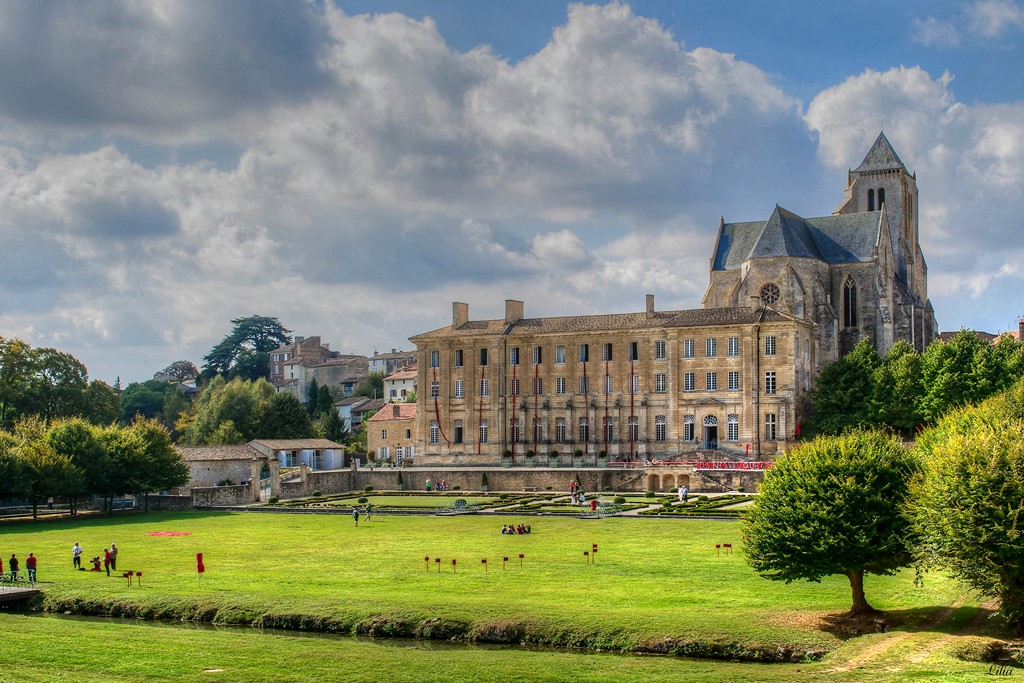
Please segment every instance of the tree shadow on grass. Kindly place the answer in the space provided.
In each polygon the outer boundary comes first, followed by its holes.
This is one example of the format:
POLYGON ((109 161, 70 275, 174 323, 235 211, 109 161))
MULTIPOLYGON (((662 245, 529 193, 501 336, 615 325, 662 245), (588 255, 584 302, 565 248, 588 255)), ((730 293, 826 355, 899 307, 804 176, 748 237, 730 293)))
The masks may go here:
POLYGON ((952 634, 962 633, 967 628, 976 624, 992 624, 992 634, 997 636, 1000 630, 1004 631, 1001 635, 1005 637, 1008 632, 1003 621, 1002 629, 994 622, 1003 620, 995 616, 994 610, 972 605, 960 606, 933 606, 888 610, 869 615, 851 615, 847 612, 831 613, 821 616, 820 629, 838 638, 847 639, 871 633, 880 633, 895 630, 914 632, 928 632, 952 634))

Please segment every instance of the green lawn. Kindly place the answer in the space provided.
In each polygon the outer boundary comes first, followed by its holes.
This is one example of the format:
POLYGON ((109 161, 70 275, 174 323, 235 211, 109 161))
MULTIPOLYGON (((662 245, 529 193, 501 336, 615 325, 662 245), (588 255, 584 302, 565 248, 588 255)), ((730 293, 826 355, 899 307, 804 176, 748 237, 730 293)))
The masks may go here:
MULTIPOLYGON (((410 629, 435 617, 471 628, 470 633, 511 632, 516 640, 625 649, 665 637, 828 650, 840 644, 836 636, 778 615, 786 613, 841 611, 850 606, 847 579, 838 576, 819 583, 775 584, 755 576, 740 557, 738 522, 612 518, 593 520, 528 516, 390 517, 382 514, 356 528, 348 517, 308 515, 225 513, 152 513, 121 518, 5 526, 0 550, 26 556, 30 550, 40 558, 39 573, 50 604, 88 606, 126 613, 207 618, 226 623, 293 623, 296 615, 308 615, 342 631, 362 622, 371 631, 410 629), (125 579, 71 571, 70 548, 77 539, 89 558, 114 541, 120 549, 119 568, 143 571, 143 586, 129 588, 125 579), (531 523, 531 536, 501 536, 502 523, 531 523), (194 569, 196 552, 203 552, 206 572, 201 579, 194 569), (582 552, 599 544, 596 564, 587 564, 582 552), (715 544, 732 543, 734 555, 718 555, 715 544), (186 536, 150 536, 163 531, 191 532, 186 536), (512 559, 502 571, 504 556, 512 559)), ((895 611, 901 620, 920 620, 958 598, 959 588, 935 575, 917 589, 911 571, 894 577, 867 577, 868 599, 878 608, 895 611)))

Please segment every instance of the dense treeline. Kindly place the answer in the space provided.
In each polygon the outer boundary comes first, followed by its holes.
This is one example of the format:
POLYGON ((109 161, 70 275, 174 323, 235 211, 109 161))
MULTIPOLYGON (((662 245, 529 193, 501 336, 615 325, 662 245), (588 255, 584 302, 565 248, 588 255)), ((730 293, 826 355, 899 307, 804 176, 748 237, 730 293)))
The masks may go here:
MULTIPOLYGON (((903 567, 940 568, 984 596, 999 599, 1001 613, 1019 636, 1024 634, 1024 464, 1024 378, 1010 388, 978 404, 957 408, 938 418, 935 426, 922 430, 914 447, 907 449, 895 436, 879 431, 852 429, 839 436, 822 436, 798 446, 778 460, 765 477, 760 493, 743 526, 747 561, 764 577, 788 582, 800 579, 816 581, 829 574, 848 575, 853 592, 852 614, 874 612, 864 596, 863 574, 889 574, 903 567)), ((982 382, 985 368, 963 364, 963 383, 982 382)), ((947 357, 961 363, 971 358, 963 344, 946 349, 947 357)), ((964 387, 960 393, 974 391, 978 387, 964 387)))
POLYGON ((881 358, 867 341, 862 340, 851 353, 824 367, 811 394, 811 432, 837 434, 851 427, 887 427, 905 434, 912 433, 923 425, 934 425, 942 415, 959 406, 975 404, 1011 386, 1024 375, 1024 344, 1005 334, 994 345, 982 340, 970 331, 962 330, 948 342, 936 341, 921 354, 904 342, 897 342, 885 357, 881 358))
POLYGON ((176 427, 181 434, 179 442, 186 445, 240 444, 256 439, 298 439, 316 436, 342 442, 349 436, 346 426, 337 413, 334 396, 328 387, 310 387, 310 399, 304 407, 296 396, 286 392, 277 392, 271 384, 262 378, 252 381, 236 377, 229 381, 217 375, 206 385, 199 397, 179 418, 176 427))
POLYGON ((106 383, 96 380, 89 382, 87 368, 72 355, 50 348, 33 348, 22 340, 0 337, 0 429, 10 429, 25 417, 39 417, 45 424, 61 418, 80 417, 94 424, 109 424, 119 417, 119 402, 117 393, 106 383))
POLYGON ((140 419, 127 426, 110 425, 105 427, 94 425, 81 418, 63 418, 47 423, 37 417, 18 422, 11 431, 0 431, 0 499, 30 499, 34 515, 39 503, 50 498, 65 498, 70 502, 72 514, 76 513, 78 499, 87 496, 98 496, 108 501, 107 510, 114 497, 124 494, 141 495, 183 485, 188 481, 188 469, 171 443, 167 430, 158 421, 140 419))

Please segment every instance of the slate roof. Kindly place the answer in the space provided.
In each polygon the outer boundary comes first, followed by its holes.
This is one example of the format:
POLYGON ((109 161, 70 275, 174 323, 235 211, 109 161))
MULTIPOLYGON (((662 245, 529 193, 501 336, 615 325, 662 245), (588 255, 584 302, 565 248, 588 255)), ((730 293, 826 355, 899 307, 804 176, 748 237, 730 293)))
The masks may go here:
POLYGON ((862 162, 853 172, 857 173, 890 170, 906 170, 905 166, 885 136, 881 131, 862 162))
POLYGON ((769 219, 762 222, 723 223, 720 228, 716 251, 713 258, 712 270, 736 270, 748 259, 778 257, 810 258, 830 263, 849 263, 870 261, 874 259, 880 229, 881 211, 834 215, 814 218, 803 218, 777 205, 769 219))
POLYGON ((208 461, 215 460, 224 461, 233 460, 246 461, 265 458, 264 454, 247 444, 237 445, 189 446, 174 446, 185 462, 208 461))
POLYGON ((451 337, 473 337, 506 334, 511 338, 521 335, 596 332, 615 330, 645 330, 681 327, 700 327, 717 325, 748 324, 759 322, 780 322, 789 318, 769 309, 765 310, 762 318, 761 311, 743 307, 725 307, 655 312, 650 318, 646 312, 617 314, 540 318, 524 318, 510 325, 503 320, 469 321, 457 328, 447 326, 412 337, 412 341, 451 337))

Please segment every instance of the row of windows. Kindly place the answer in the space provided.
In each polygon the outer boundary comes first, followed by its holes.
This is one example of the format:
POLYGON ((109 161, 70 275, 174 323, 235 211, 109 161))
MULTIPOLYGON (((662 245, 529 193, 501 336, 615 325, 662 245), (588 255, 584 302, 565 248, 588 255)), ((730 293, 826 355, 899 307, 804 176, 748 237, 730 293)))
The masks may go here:
MULTIPOLYGON (((776 371, 765 371, 764 390, 766 394, 777 394, 777 378, 776 371)), ((727 389, 733 391, 740 390, 740 371, 728 371, 727 376, 727 389)), ((706 372, 705 381, 705 391, 718 391, 718 372, 706 372)), ((686 371, 683 375, 683 390, 687 392, 695 392, 695 373, 686 371)), ((655 375, 655 392, 662 393, 667 391, 666 374, 660 373, 655 375)), ((640 393, 640 377, 632 374, 628 380, 627 392, 632 393, 640 393)), ((566 395, 567 383, 565 377, 557 377, 555 381, 555 395, 566 395)), ((454 398, 465 398, 464 380, 457 378, 454 382, 454 398)), ((521 396, 519 378, 509 379, 510 396, 521 396)), ((543 378, 533 378, 532 383, 532 395, 543 395, 543 378)), ((610 375, 604 375, 604 393, 609 394, 614 392, 614 378, 610 375)), ((579 394, 589 394, 589 377, 579 377, 579 394)), ((430 398, 440 398, 440 382, 432 381, 430 385, 430 398)), ((480 379, 479 396, 489 396, 489 379, 480 379)))
MULTIPOLYGON (((728 337, 727 342, 727 354, 734 357, 740 354, 740 337, 728 337)), ((705 356, 716 357, 718 352, 718 339, 708 337, 705 341, 705 356)), ((766 336, 764 340, 764 353, 767 357, 776 355, 776 336, 766 336)), ((667 342, 663 340, 655 340, 655 360, 663 360, 667 358, 667 342)), ((627 360, 633 361, 639 360, 639 341, 627 342, 627 360)), ((695 358, 695 339, 684 339, 683 344, 683 358, 695 358)), ((543 361, 543 346, 533 346, 531 359, 533 365, 540 365, 543 361)), ((556 346, 555 351, 555 365, 562 365, 566 363, 566 346, 556 346)), ((578 358, 581 363, 590 362, 589 344, 581 344, 578 348, 578 358)), ((521 357, 519 347, 510 347, 509 352, 509 365, 520 365, 521 357)), ((613 361, 613 344, 605 342, 602 346, 602 361, 613 361)), ((465 363, 464 349, 454 350, 454 367, 463 367, 465 363)), ((440 367, 440 351, 433 349, 430 353, 430 368, 440 367)), ((480 349, 480 366, 488 366, 488 349, 480 349)))
MULTIPOLYGON (((766 440, 775 441, 777 436, 777 413, 765 413, 764 434, 766 440)), ((730 413, 727 418, 727 428, 726 437, 728 441, 739 441, 739 415, 730 413)), ((655 419, 655 442, 665 442, 668 438, 667 417, 659 414, 655 419)), ((683 440, 690 443, 696 439, 695 415, 685 415, 683 422, 683 440)), ((555 443, 567 443, 567 422, 565 418, 557 418, 555 422, 555 443)), ((579 443, 587 443, 590 438, 590 423, 588 418, 579 418, 577 423, 579 443)), ((614 441, 615 433, 613 418, 603 417, 601 423, 602 434, 605 441, 614 441)), ((510 435, 513 442, 522 442, 522 420, 513 417, 510 421, 510 435)), ((628 438, 633 441, 639 441, 639 420, 634 416, 628 419, 627 428, 628 438)), ((463 444, 463 420, 456 420, 454 425, 453 444, 463 444)), ((533 441, 543 441, 543 421, 536 417, 533 421, 533 441)), ((438 421, 431 421, 429 435, 430 443, 436 446, 439 442, 440 432, 438 421)), ((488 420, 484 419, 479 423, 479 443, 488 443, 488 420)), ((704 419, 704 427, 718 428, 718 417, 709 416, 704 419)))

